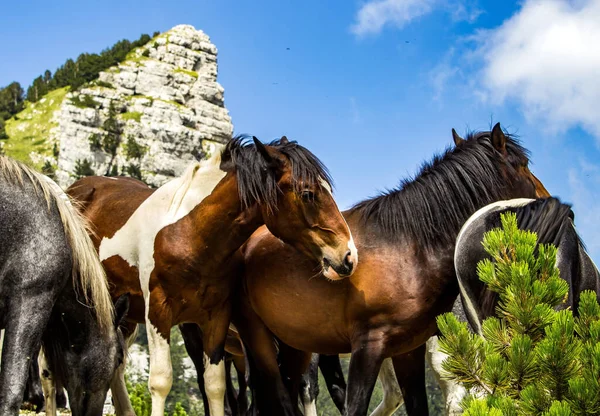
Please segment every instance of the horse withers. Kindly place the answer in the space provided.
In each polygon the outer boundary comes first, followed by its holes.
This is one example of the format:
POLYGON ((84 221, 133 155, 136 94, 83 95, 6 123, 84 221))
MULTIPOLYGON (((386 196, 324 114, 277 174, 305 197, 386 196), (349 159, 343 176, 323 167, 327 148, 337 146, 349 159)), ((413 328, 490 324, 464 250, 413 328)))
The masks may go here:
MULTIPOLYGON (((265 145, 255 138, 252 143, 239 136, 230 140, 224 148, 214 150, 208 160, 191 164, 181 177, 173 179, 156 190, 151 189, 142 182, 127 178, 86 177, 72 184, 67 192, 82 204, 84 214, 95 227, 93 239, 109 278, 113 299, 124 293, 131 293, 131 306, 127 321, 134 324, 145 322, 149 342, 150 362, 149 386, 152 397, 152 416, 163 416, 165 400, 172 383, 169 343, 171 326, 186 322, 197 324, 202 331, 204 381, 211 415, 218 416, 224 413, 225 375, 224 350, 231 314, 231 299, 238 280, 241 262, 236 260, 238 249, 263 223, 281 240, 288 243, 318 264, 318 269, 332 280, 340 279, 352 274, 358 262, 357 252, 350 231, 331 194, 330 177, 325 167, 309 150, 284 138, 265 145)), ((120 376, 111 387, 118 414, 133 415, 120 369, 120 376)))
POLYGON ((44 177, 23 164, 5 156, 0 156, 0 305, 0 328, 5 329, 0 374, 0 415, 17 415, 22 402, 31 361, 41 345, 54 377, 60 380, 67 389, 73 415, 100 416, 112 376, 123 358, 123 339, 118 327, 128 307, 128 299, 123 297, 115 311, 109 294, 105 275, 87 231, 85 223, 76 210, 66 203, 44 177))

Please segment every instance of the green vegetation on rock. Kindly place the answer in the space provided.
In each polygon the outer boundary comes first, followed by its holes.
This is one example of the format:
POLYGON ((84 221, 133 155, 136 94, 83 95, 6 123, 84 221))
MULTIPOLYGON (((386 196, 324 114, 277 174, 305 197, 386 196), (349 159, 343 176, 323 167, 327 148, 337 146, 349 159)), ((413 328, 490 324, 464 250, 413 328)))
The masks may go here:
POLYGON ((121 115, 120 118, 125 121, 130 120, 134 120, 138 122, 140 122, 142 115, 142 113, 140 112, 126 112, 121 115))
POLYGON ((8 138, 4 147, 4 150, 7 155, 40 169, 44 163, 33 163, 30 157, 30 152, 35 152, 43 156, 53 156, 53 145, 48 141, 49 131, 58 125, 53 119, 55 112, 59 110, 67 92, 69 91, 69 87, 65 87, 53 91, 49 93, 41 100, 36 103, 25 103, 25 108, 13 117, 6 121, 6 131, 8 138))
POLYGON ((194 71, 188 70, 181 68, 177 68, 173 71, 177 73, 182 73, 190 76, 197 79, 199 75, 198 74, 198 73, 194 71))
POLYGON ((85 94, 77 94, 70 97, 70 103, 79 108, 97 108, 100 104, 92 96, 85 94))

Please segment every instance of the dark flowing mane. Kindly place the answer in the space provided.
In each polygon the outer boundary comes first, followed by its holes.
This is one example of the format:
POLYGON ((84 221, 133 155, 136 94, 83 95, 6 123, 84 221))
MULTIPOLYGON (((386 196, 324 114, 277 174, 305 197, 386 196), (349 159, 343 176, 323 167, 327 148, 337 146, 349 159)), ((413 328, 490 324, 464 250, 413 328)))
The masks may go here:
POLYGON ((508 198, 507 190, 511 181, 518 173, 507 165, 506 161, 516 165, 528 163, 529 155, 514 136, 506 134, 506 148, 507 154, 505 158, 491 144, 491 132, 473 132, 460 144, 434 156, 433 160, 424 164, 415 178, 402 180, 399 187, 357 204, 350 210, 359 215, 362 220, 390 242, 397 242, 403 239, 413 239, 428 249, 453 243, 460 228, 466 219, 478 209, 494 201, 508 198), (503 165, 509 173, 506 178, 501 170, 503 165))
MULTIPOLYGON (((574 215, 570 204, 562 203, 557 197, 550 197, 546 198, 539 198, 526 205, 518 207, 509 207, 495 213, 490 219, 490 223, 493 228, 501 227, 500 214, 507 212, 515 212, 517 219, 517 224, 520 229, 527 230, 537 233, 537 244, 551 244, 558 246, 564 235, 567 230, 565 224, 570 225, 574 219, 574 215)), ((576 232, 578 244, 585 249, 583 241, 576 232)))
MULTIPOLYGON (((260 153, 253 142, 246 140, 250 137, 242 134, 232 138, 227 144, 222 154, 222 164, 231 162, 236 173, 240 198, 244 209, 256 203, 267 206, 271 211, 276 209, 279 190, 276 176, 266 160, 260 153)), ((266 144, 273 147, 287 158, 291 166, 292 181, 296 191, 301 191, 304 186, 320 186, 320 180, 324 181, 331 186, 332 180, 328 170, 318 158, 307 149, 293 141, 288 141, 285 137, 266 144)))
MULTIPOLYGON (((566 232, 569 230, 569 226, 574 228, 574 214, 571 208, 571 205, 563 203, 556 197, 550 197, 546 198, 539 198, 525 205, 517 207, 508 207, 504 209, 492 212, 486 219, 486 229, 501 228, 501 214, 507 212, 514 212, 516 215, 518 228, 522 230, 528 230, 537 233, 537 239, 536 252, 540 244, 552 244, 558 248, 566 232)), ((499 298, 498 294, 484 287, 480 295, 481 309, 485 317, 493 314, 499 298)), ((575 231, 576 243, 581 249, 585 251, 585 246, 578 233, 575 231)))

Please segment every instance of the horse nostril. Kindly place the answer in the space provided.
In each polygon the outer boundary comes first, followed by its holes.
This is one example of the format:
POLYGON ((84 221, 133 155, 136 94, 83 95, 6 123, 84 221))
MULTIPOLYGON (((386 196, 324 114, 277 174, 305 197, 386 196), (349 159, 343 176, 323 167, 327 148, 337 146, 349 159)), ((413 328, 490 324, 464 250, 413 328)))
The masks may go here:
POLYGON ((344 266, 350 271, 352 271, 353 267, 353 263, 351 259, 352 253, 351 255, 351 251, 348 251, 345 256, 344 259, 344 266))

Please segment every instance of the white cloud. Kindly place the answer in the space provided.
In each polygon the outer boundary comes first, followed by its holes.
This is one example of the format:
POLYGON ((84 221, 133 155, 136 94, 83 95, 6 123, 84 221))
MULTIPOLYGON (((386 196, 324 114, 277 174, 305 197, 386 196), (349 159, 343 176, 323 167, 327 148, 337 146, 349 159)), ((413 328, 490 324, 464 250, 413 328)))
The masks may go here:
POLYGON ((527 0, 518 12, 496 29, 478 32, 477 39, 480 43, 476 55, 483 59, 484 66, 481 73, 480 85, 490 103, 500 104, 506 99, 515 100, 530 121, 542 121, 549 130, 562 131, 578 125, 600 139, 600 0, 561 1, 557 0, 527 0))
POLYGON ((381 32, 385 26, 391 26, 400 29, 413 20, 433 12, 437 8, 449 13, 453 21, 466 21, 470 23, 474 22, 482 12, 476 5, 477 0, 368 0, 359 10, 356 17, 356 23, 352 25, 351 30, 355 35, 360 36, 371 34, 377 34, 381 32))
POLYGON ((372 0, 363 5, 357 13, 357 21, 351 28, 352 32, 357 35, 375 34, 380 32, 385 25, 390 25, 400 28, 412 20, 426 14, 430 13, 436 0, 372 0))

